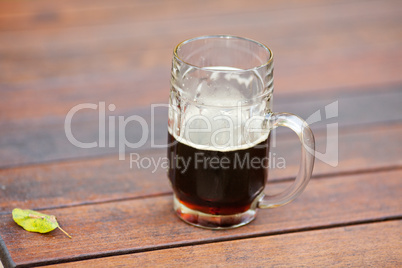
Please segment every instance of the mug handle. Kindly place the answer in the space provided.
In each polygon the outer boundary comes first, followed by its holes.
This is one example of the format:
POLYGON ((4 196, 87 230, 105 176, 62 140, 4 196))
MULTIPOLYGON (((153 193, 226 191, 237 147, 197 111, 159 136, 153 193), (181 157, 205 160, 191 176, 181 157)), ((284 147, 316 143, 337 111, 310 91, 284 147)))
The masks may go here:
POLYGON ((294 114, 286 113, 270 113, 265 116, 264 123, 266 128, 271 130, 279 126, 287 127, 294 131, 298 136, 301 143, 301 160, 299 170, 295 180, 291 186, 281 193, 274 195, 265 195, 258 201, 257 206, 259 208, 272 208, 284 205, 290 202, 300 195, 307 185, 311 177, 314 164, 315 146, 314 136, 308 124, 302 119, 294 114))

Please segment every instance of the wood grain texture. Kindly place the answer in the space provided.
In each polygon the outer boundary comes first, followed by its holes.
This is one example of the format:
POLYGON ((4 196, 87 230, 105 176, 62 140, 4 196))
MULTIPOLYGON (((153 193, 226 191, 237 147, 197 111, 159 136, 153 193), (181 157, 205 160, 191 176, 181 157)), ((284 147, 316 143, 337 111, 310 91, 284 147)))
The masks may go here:
MULTIPOLYGON (((264 235, 268 235, 340 225, 399 217, 402 215, 402 209, 400 200, 402 183, 401 179, 402 169, 395 171, 371 173, 362 175, 344 176, 331 179, 313 180, 302 195, 294 202, 281 208, 268 210, 260 210, 257 219, 249 225, 238 229, 217 232, 193 227, 182 222, 173 214, 171 196, 167 196, 58 209, 43 211, 55 215, 63 228, 72 235, 73 239, 67 239, 63 233, 55 231, 44 235, 24 231, 13 222, 9 214, 0 216, 0 233, 16 265, 27 264, 54 263, 59 261, 76 260, 111 255, 185 245, 214 242, 264 235)), ((273 189, 281 184, 273 184, 273 189)))
POLYGON ((359 225, 289 234, 238 240, 202 245, 190 246, 133 254, 54 265, 49 267, 95 267, 100 266, 117 267, 130 267, 134 265, 140 267, 180 267, 184 266, 201 267, 232 267, 236 266, 255 267, 364 267, 372 266, 379 267, 400 267, 402 263, 402 238, 394 234, 402 229, 402 221, 390 221, 380 223, 359 225))
MULTIPOLYGON (((400 73, 402 66, 402 18, 400 14, 402 2, 397 0, 375 0, 363 1, 329 0, 281 1, 249 0, 195 1, 69 0, 5 1, 0 2, 0 258, 6 266, 28 266, 54 264, 64 262, 63 266, 199 266, 358 266, 395 267, 402 266, 400 236, 402 212, 402 148, 402 79, 400 73), (308 120, 316 134, 317 150, 325 155, 317 160, 313 178, 305 192, 291 204, 274 210, 260 210, 256 221, 242 228, 219 232, 195 228, 181 222, 172 211, 171 191, 165 169, 130 169, 129 160, 118 161, 116 148, 81 149, 72 145, 65 136, 64 121, 67 112, 76 104, 105 102, 116 105, 116 110, 105 115, 120 116, 138 115, 151 122, 150 104, 166 102, 168 96, 172 49, 179 41, 199 35, 223 33, 244 36, 266 43, 273 49, 275 56, 275 92, 274 111, 293 112, 308 120), (56 215, 62 227, 72 235, 74 239, 68 239, 58 230, 43 235, 24 231, 12 221, 10 210, 16 207, 33 208, 56 215), (335 130, 329 131, 330 124, 339 126, 339 140, 335 130)), ((276 193, 289 186, 298 166, 299 148, 297 137, 284 129, 276 131, 271 152, 286 159, 286 169, 271 169, 267 192, 276 193)), ((87 109, 74 116, 73 133, 81 142, 97 141, 99 133, 97 111, 87 109)), ((166 142, 167 112, 163 109, 156 111, 154 129, 155 143, 161 145, 166 142)), ((165 149, 152 149, 149 142, 139 148, 126 151, 155 160, 165 157, 165 149)), ((141 131, 134 123, 123 131, 132 143, 139 139, 141 131)))
MULTIPOLYGON (((275 83, 278 94, 312 92, 355 87, 364 91, 367 86, 380 85, 401 82, 399 73, 402 55, 399 48, 401 44, 401 21, 398 1, 385 1, 353 2, 343 1, 338 4, 322 4, 312 7, 271 9, 270 4, 253 6, 260 12, 248 12, 232 15, 221 16, 222 8, 216 15, 209 17, 205 15, 185 17, 179 16, 167 21, 161 20, 151 10, 139 12, 153 16, 153 20, 144 21, 131 15, 136 22, 119 24, 104 24, 97 26, 60 28, 60 30, 37 30, 15 31, 0 33, 0 85, 4 97, 0 101, 0 107, 6 107, 0 113, 19 118, 29 118, 45 116, 64 115, 74 105, 84 102, 96 102, 100 99, 115 103, 121 110, 165 100, 168 87, 171 56, 173 47, 181 40, 201 34, 228 33, 247 36, 269 44, 275 52, 275 83), (37 98, 38 91, 42 98, 37 98)), ((164 5, 155 4, 156 14, 165 12, 164 5)), ((67 7, 60 3, 60 9, 67 7)), ((39 13, 42 5, 38 4, 39 13)), ((14 20, 21 20, 17 15, 14 20)), ((90 13, 98 13, 89 9, 90 13)))
MULTIPOLYGON (((109 24, 93 27, 81 27, 62 29, 55 31, 38 30, 34 31, 0 33, 0 49, 4 54, 3 64, 5 72, 1 74, 2 82, 17 82, 21 85, 27 82, 48 78, 79 77, 97 74, 110 74, 134 70, 149 69, 161 66, 169 67, 173 48, 180 41, 197 35, 230 32, 256 39, 268 44, 274 51, 275 55, 280 57, 277 64, 286 66, 289 70, 288 75, 293 75, 295 70, 302 71, 299 60, 305 59, 303 67, 307 67, 328 59, 352 62, 348 57, 356 57, 361 65, 364 61, 362 53, 381 52, 377 55, 373 54, 372 59, 393 59, 387 57, 387 49, 394 53, 401 42, 399 32, 401 28, 395 4, 377 1, 365 3, 366 9, 362 9, 363 3, 347 3, 337 6, 296 9, 286 9, 279 11, 270 11, 268 6, 255 13, 243 13, 233 16, 222 16, 222 15, 186 18, 180 17, 166 21, 156 19, 122 24, 109 24), (378 39, 373 40, 369 34, 378 35, 378 39), (269 26, 269 33, 263 30, 269 26), (39 64, 40 68, 30 68, 39 64), (345 33, 344 25, 349 27, 345 33)), ((326 67, 335 67, 329 60, 326 67)))
MULTIPOLYGON (((157 150, 153 152, 146 151, 134 156, 131 168, 129 155, 125 161, 118 160, 117 155, 101 158, 77 160, 59 163, 37 165, 0 170, 0 214, 10 213, 13 208, 22 206, 37 209, 51 208, 138 198, 167 194, 172 193, 165 170, 161 165, 162 161, 166 161, 166 150, 157 150), (148 169, 144 167, 149 162, 140 163, 144 161, 154 161, 148 169)), ((394 144, 402 144, 402 124, 351 131, 339 131, 339 155, 332 152, 323 159, 316 159, 313 176, 324 176, 391 168, 402 166, 402 152, 400 147, 394 144), (383 141, 378 146, 366 146, 381 137, 383 141), (340 162, 334 167, 329 164, 336 164, 337 156, 340 162)), ((271 141, 271 156, 277 160, 271 162, 273 167, 269 172, 269 182, 276 182, 295 176, 299 167, 300 152, 298 139, 294 137, 282 138, 279 134, 275 144, 271 141), (277 165, 282 156, 285 160, 286 168, 277 165)), ((325 152, 327 147, 325 131, 316 136, 318 151, 325 152)))
MULTIPOLYGON (((148 137, 145 143, 136 149, 124 148, 129 152, 137 152, 149 150, 152 142, 151 135, 154 134, 154 143, 158 145, 166 145, 167 137, 167 107, 158 107, 154 109, 155 113, 154 122, 151 117, 152 111, 151 106, 123 111, 118 105, 115 112, 106 113, 106 120, 105 147, 98 146, 94 148, 84 149, 75 146, 67 139, 64 124, 66 115, 71 107, 65 107, 64 115, 32 119, 28 118, 21 120, 7 119, 0 124, 0 167, 5 167, 28 164, 88 157, 97 157, 111 154, 115 155, 119 152, 118 139, 120 134, 118 120, 118 116, 126 117, 133 115, 137 115, 143 118, 147 123, 148 137), (109 146, 109 116, 116 118, 115 131, 115 146, 109 146)), ((343 93, 300 95, 284 98, 274 98, 274 111, 289 112, 297 114, 311 123, 311 127, 316 134, 320 131, 326 131, 328 124, 338 124, 339 128, 350 127, 355 128, 380 124, 382 126, 392 122, 402 122, 402 92, 399 86, 382 91, 378 88, 377 92, 368 92, 362 96, 356 92, 343 93), (332 104, 335 117, 326 119, 325 107, 332 104), (317 115, 320 119, 315 121, 313 115, 317 115)), ((99 107, 97 110, 85 109, 78 112, 73 117, 71 129, 76 139, 82 142, 91 142, 99 140, 99 107)), ((130 142, 135 143, 141 140, 143 133, 143 129, 137 122, 131 122, 124 130, 124 134, 130 142)), ((20 112, 24 114, 31 110, 35 110, 35 106, 27 105, 20 112)), ((54 100, 52 104, 62 106, 63 101, 54 100)), ((327 138, 323 135, 324 140, 317 140, 318 143, 325 143, 327 138)), ((98 104, 101 98, 88 102, 98 104)), ((106 106, 114 102, 106 102, 106 106)))
MULTIPOLYGON (((27 1, 4 1, 0 2, 0 30, 7 31, 14 30, 50 29, 88 25, 98 25, 123 23, 141 20, 141 21, 152 20, 156 17, 160 19, 170 19, 180 17, 206 16, 253 12, 259 12, 262 7, 266 6, 266 2, 262 0, 254 0, 251 5, 250 2, 224 0, 222 1, 214 1, 208 0, 201 3, 198 1, 185 1, 181 0, 167 1, 155 0, 151 2, 119 0, 112 3, 105 1, 56 1, 41 0, 34 3, 27 1)), ((311 7, 322 5, 330 5, 343 3, 348 1, 331 0, 324 3, 316 0, 300 1, 280 1, 276 0, 269 3, 269 10, 272 11, 281 9, 311 7)))

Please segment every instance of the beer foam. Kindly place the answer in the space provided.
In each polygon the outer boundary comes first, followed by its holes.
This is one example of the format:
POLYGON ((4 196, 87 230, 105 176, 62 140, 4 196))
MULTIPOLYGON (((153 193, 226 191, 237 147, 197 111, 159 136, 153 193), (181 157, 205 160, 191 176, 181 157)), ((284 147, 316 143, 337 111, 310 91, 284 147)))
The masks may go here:
MULTIPOLYGON (((263 82, 258 72, 232 72, 240 70, 232 67, 216 66, 206 68, 208 69, 218 71, 211 74, 209 78, 204 80, 196 79, 184 80, 180 87, 185 88, 186 94, 181 95, 177 94, 173 100, 171 99, 169 111, 169 133, 178 141, 194 148, 213 151, 230 151, 246 149, 250 148, 262 142, 268 138, 269 131, 262 127, 263 116, 270 107, 270 103, 265 101, 258 94, 263 86, 263 82), (248 133, 243 130, 251 127, 258 129, 262 129, 257 133, 248 133), (250 125, 248 125, 248 120, 254 120, 258 119, 250 125), (246 133, 247 137, 242 134, 246 133)), ((267 94, 272 94, 272 92, 267 92, 267 94)))
POLYGON ((175 139, 177 141, 188 146, 202 150, 215 151, 226 152, 230 151, 243 150, 251 148, 264 141, 268 139, 269 133, 266 133, 262 135, 257 139, 252 142, 249 142, 238 145, 228 146, 222 146, 216 147, 210 144, 207 145, 199 144, 192 142, 191 141, 177 135, 170 129, 172 128, 168 128, 168 131, 175 139))

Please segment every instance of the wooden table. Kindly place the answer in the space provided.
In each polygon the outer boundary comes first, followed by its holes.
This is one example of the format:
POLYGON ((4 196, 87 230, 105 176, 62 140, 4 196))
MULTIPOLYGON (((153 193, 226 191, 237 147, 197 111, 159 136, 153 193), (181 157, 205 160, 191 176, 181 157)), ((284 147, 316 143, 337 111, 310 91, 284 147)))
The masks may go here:
MULTIPOLYGON (((58 267, 127 266, 249 266, 256 267, 279 266, 351 266, 402 267, 402 261, 402 75, 402 1, 307 0, 303 1, 196 1, 62 0, 12 1, 0 1, 0 214, 1 260, 5 268, 48 265, 58 267), (99 141, 99 110, 105 102, 107 124, 112 116, 118 124, 118 116, 138 115, 151 122, 151 104, 167 103, 172 51, 175 44, 191 36, 225 33, 249 37, 268 44, 275 53, 275 110, 296 113, 309 120, 316 137, 318 155, 312 179, 306 190, 297 200, 281 208, 259 211, 258 218, 247 226, 233 230, 215 231, 196 228, 183 223, 172 212, 172 194, 164 169, 130 168, 129 153, 138 153, 142 158, 157 159, 166 156, 166 148, 152 148, 150 139, 139 149, 126 149, 126 160, 118 160, 118 146, 110 146, 108 134, 104 148, 101 141, 95 148, 79 149, 68 141, 64 128, 65 117, 75 105, 90 103, 98 108, 78 111, 71 122, 74 136, 82 142, 99 141), (10 212, 15 207, 34 209, 55 215, 63 228, 73 236, 71 240, 58 230, 46 234, 28 233, 13 222, 10 212), (336 113, 326 114, 327 105, 337 109, 336 113), (115 104, 115 111, 108 110, 110 104, 115 104)), ((276 193, 289 185, 298 168, 299 148, 296 136, 282 129, 277 134, 272 152, 286 159, 286 169, 271 169, 268 190, 276 193)), ((154 127, 149 133, 160 146, 166 141, 166 108, 155 109, 154 127)), ((139 124, 127 124, 123 133, 132 142, 139 141, 139 124)))

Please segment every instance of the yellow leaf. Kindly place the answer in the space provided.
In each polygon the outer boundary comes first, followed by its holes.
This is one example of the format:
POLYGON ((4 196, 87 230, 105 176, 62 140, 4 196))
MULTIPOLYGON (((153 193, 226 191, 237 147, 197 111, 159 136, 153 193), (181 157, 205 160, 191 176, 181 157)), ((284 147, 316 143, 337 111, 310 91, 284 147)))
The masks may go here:
POLYGON ((13 218, 15 222, 26 230, 32 232, 47 233, 57 228, 58 228, 70 238, 72 237, 68 234, 61 228, 56 220, 55 216, 45 214, 31 210, 23 210, 18 208, 14 208, 12 212, 13 218))

